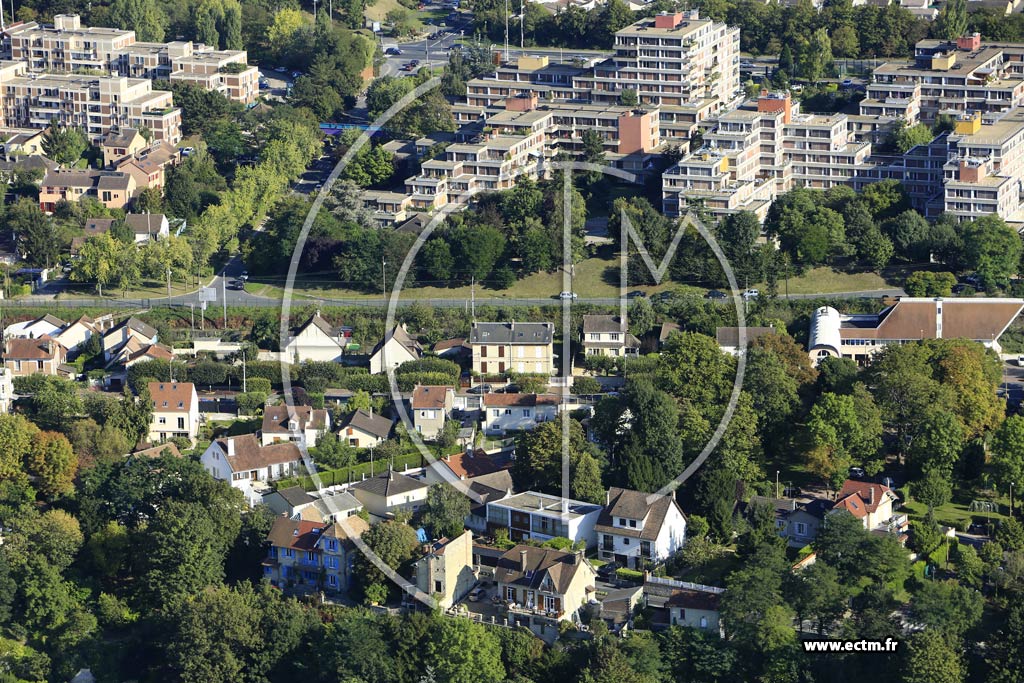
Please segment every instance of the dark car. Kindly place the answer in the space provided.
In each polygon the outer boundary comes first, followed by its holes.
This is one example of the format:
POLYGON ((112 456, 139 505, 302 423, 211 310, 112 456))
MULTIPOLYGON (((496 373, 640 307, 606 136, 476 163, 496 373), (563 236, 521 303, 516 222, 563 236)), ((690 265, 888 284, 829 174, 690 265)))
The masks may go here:
POLYGON ((641 298, 646 296, 644 292, 638 290, 627 293, 626 298, 631 299, 641 298))
POLYGON ((399 48, 395 47, 390 47, 385 50, 385 55, 401 55, 403 51, 399 48))
POLYGON ((705 295, 704 299, 713 300, 725 300, 729 297, 724 293, 717 290, 709 290, 705 295))
POLYGON ((240 280, 234 280, 228 284, 228 289, 242 291, 244 291, 245 287, 244 281, 240 280))
POLYGON ((609 562, 599 567, 596 572, 599 579, 607 581, 615 577, 617 569, 621 568, 623 566, 616 562, 609 562))

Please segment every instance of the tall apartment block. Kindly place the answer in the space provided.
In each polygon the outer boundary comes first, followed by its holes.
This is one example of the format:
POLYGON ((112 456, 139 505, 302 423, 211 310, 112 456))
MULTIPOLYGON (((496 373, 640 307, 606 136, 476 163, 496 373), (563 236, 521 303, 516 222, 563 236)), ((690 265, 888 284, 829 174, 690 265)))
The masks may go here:
POLYGON ((763 91, 757 100, 747 102, 735 110, 720 115, 705 134, 703 147, 685 157, 663 173, 662 180, 663 211, 670 216, 681 215, 691 203, 700 202, 710 214, 720 217, 743 210, 754 212, 762 221, 776 196, 797 186, 825 189, 852 181, 871 153, 871 143, 857 141, 851 136, 848 117, 842 114, 824 115, 802 114, 798 103, 792 101, 789 93, 771 93, 763 91))
POLYGON ((248 66, 246 51, 220 50, 186 41, 162 43, 136 42, 135 31, 109 28, 81 26, 79 15, 56 15, 53 27, 31 22, 22 23, 9 27, 3 34, 2 55, 11 60, 26 62, 30 71, 65 73, 91 69, 109 72, 113 75, 132 78, 192 82, 208 90, 216 90, 230 99, 245 104, 255 102, 259 94, 257 68, 248 66))
POLYGON ((134 78, 69 74, 29 73, 25 62, 0 62, 0 127, 13 127, 43 129, 54 123, 82 128, 95 143, 113 129, 144 127, 152 131, 153 139, 175 145, 181 138, 181 110, 173 105, 172 92, 154 91, 149 80, 134 78))
POLYGON ((521 57, 517 63, 499 66, 492 75, 467 82, 467 105, 480 108, 492 107, 521 93, 535 93, 543 104, 566 106, 578 104, 618 105, 624 90, 636 90, 641 106, 658 108, 660 130, 663 137, 686 139, 696 130, 697 124, 727 108, 740 91, 739 63, 740 41, 739 29, 701 18, 696 10, 642 19, 616 32, 613 55, 578 63, 552 63, 548 57, 521 57))

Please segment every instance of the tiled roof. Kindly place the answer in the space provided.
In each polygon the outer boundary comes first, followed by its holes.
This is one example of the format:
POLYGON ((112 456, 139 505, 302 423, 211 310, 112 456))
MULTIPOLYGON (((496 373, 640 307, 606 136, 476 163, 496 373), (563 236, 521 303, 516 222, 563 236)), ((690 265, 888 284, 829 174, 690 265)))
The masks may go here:
POLYGON ((648 503, 648 499, 652 494, 612 486, 607 493, 609 501, 602 511, 596 526, 597 531, 624 536, 634 537, 652 541, 656 540, 670 508, 676 504, 670 495, 659 495, 652 503, 648 503), (614 518, 621 518, 645 521, 642 529, 621 528, 613 525, 614 518))
MULTIPOLYGON (((716 330, 716 338, 717 342, 720 347, 735 347, 739 345, 739 327, 718 327, 716 330)), ((770 334, 776 334, 777 330, 773 327, 746 327, 746 342, 748 345, 760 337, 770 334)))
POLYGON ((167 220, 165 214, 155 214, 146 213, 142 214, 129 214, 125 216, 124 223, 126 227, 130 229, 137 235, 155 235, 159 233, 162 227, 163 223, 167 220))
POLYGON ((391 496, 427 488, 429 484, 424 481, 417 480, 395 471, 388 471, 356 483, 351 487, 360 490, 383 497, 391 496))
POLYGON ((192 408, 192 401, 195 394, 195 388, 193 383, 183 382, 149 382, 148 389, 153 401, 153 408, 155 412, 189 412, 192 408))
POLYGON ((439 461, 449 468, 458 478, 473 478, 509 469, 513 462, 512 451, 500 451, 490 454, 478 448, 472 451, 463 452, 444 457, 439 461))
POLYGON ((226 455, 226 459, 233 472, 257 469, 271 465, 288 463, 301 461, 302 457, 298 447, 294 443, 288 442, 277 443, 262 447, 254 434, 246 434, 226 439, 218 439, 216 443, 226 455), (229 441, 233 443, 234 455, 229 454, 229 441))
POLYGON ((419 358, 422 353, 422 348, 420 344, 408 334, 407 330, 402 326, 398 325, 387 333, 383 339, 376 344, 372 351, 371 355, 375 355, 385 344, 393 338, 413 356, 419 358))
POLYGON ((484 395, 483 402, 484 406, 505 407, 530 407, 547 404, 549 405, 558 403, 558 396, 547 394, 540 394, 489 393, 484 395))
POLYGON ((104 336, 105 337, 120 331, 126 327, 131 330, 143 335, 146 339, 151 339, 157 336, 157 330, 154 328, 133 316, 128 318, 109 330, 104 336))
POLYGON ((659 341, 664 342, 673 333, 680 332, 681 328, 677 323, 671 322, 666 322, 661 325, 659 333, 659 341))
POLYGON ((181 457, 181 454, 174 442, 166 442, 144 449, 139 450, 132 453, 133 456, 154 458, 163 455, 166 451, 173 457, 181 457))
POLYGON ((428 385, 422 385, 415 388, 412 396, 411 403, 413 410, 430 409, 443 409, 449 392, 454 390, 450 386, 428 385))
MULTIPOLYGON (((278 405, 276 406, 267 406, 264 410, 262 426, 262 432, 269 433, 288 434, 289 410, 288 405, 278 405)), ((328 416, 327 411, 322 409, 314 409, 309 406, 293 406, 293 410, 298 423, 298 428, 301 432, 306 429, 321 430, 326 428, 328 416)))
POLYGON ((467 348, 466 339, 461 337, 459 338, 455 338, 439 341, 431 348, 435 354, 440 354, 445 351, 456 348, 460 349, 467 348))
POLYGON ((835 508, 845 508, 857 517, 862 517, 866 514, 876 512, 880 503, 885 500, 894 501, 897 496, 887 487, 877 483, 852 480, 846 480, 837 497, 835 508))
POLYGON ((582 329, 584 334, 595 333, 615 333, 625 331, 626 327, 619 316, 615 315, 584 315, 582 329))
POLYGON ((5 351, 5 358, 9 360, 52 360, 59 355, 60 343, 47 334, 34 339, 15 337, 6 340, 5 351))
POLYGON ((274 521, 271 529, 268 534, 267 539, 272 546, 280 548, 288 548, 305 552, 314 550, 320 537, 328 525, 321 523, 299 520, 291 520, 286 518, 278 517, 274 521))
POLYGON ((139 132, 133 128, 123 128, 119 131, 112 130, 102 139, 102 145, 110 147, 129 147, 139 136, 139 132))
POLYGON ((393 426, 393 421, 389 418, 384 417, 378 414, 373 414, 363 409, 359 409, 349 415, 341 427, 342 430, 350 427, 371 435, 381 439, 385 439, 389 436, 393 426))
POLYGON ((494 572, 495 581, 500 584, 511 584, 534 589, 538 588, 546 576, 550 576, 555 592, 564 594, 570 586, 575 575, 585 561, 582 556, 569 552, 531 546, 518 545, 502 555, 498 562, 494 572))

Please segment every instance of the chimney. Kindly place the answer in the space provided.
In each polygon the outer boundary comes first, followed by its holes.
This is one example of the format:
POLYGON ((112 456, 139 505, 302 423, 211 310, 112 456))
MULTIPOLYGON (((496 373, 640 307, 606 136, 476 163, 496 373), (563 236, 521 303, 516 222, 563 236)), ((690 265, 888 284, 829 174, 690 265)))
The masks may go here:
POLYGON ((582 565, 583 561, 583 550, 577 550, 574 554, 573 564, 579 566, 577 565, 582 565))
POLYGON ((874 486, 870 486, 869 489, 869 503, 873 505, 874 503, 874 494, 875 490, 874 486))
POLYGON ((230 456, 235 456, 235 444, 234 439, 226 439, 227 449, 227 454, 230 458, 230 456))
POLYGON ((520 550, 520 571, 525 573, 527 570, 527 554, 528 554, 526 550, 520 550))
POLYGON ((609 489, 607 490, 606 491, 606 507, 610 505, 610 489, 609 489))

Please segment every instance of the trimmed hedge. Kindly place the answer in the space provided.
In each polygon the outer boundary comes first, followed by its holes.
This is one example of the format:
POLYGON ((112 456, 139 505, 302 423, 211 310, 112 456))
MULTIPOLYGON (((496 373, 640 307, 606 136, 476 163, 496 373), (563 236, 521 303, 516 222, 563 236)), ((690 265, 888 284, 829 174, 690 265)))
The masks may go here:
MULTIPOLYGON (((337 469, 317 470, 323 486, 329 486, 362 480, 364 474, 369 478, 371 463, 367 462, 337 469)), ((424 462, 420 453, 416 451, 395 456, 394 467, 396 471, 401 471, 407 466, 411 468, 423 466, 424 462)), ((298 477, 278 480, 276 484, 278 490, 294 486, 300 486, 308 492, 317 489, 309 475, 303 475, 298 477)), ((373 465, 374 474, 379 474, 387 467, 387 463, 376 461, 373 465)))

